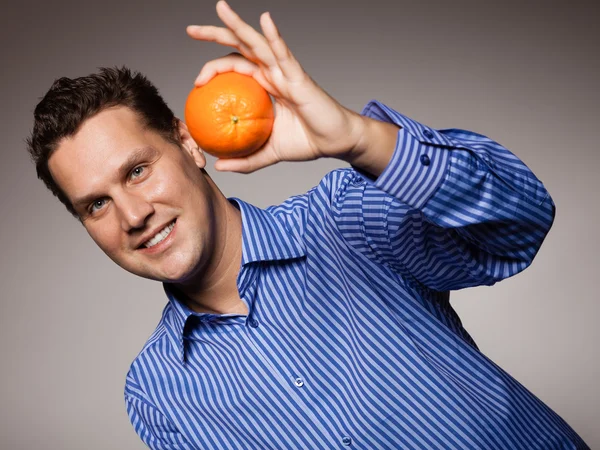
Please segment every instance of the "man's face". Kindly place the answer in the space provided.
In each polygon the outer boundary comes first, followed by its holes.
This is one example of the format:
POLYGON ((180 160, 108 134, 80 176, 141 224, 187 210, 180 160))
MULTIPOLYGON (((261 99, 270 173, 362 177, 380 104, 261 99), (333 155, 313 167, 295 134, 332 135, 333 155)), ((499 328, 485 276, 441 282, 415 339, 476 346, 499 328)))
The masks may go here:
POLYGON ((197 148, 184 125, 180 122, 181 148, 165 139, 154 131, 146 129, 136 114, 127 107, 113 107, 105 110, 86 120, 74 136, 61 141, 49 161, 49 168, 54 179, 66 194, 81 217, 84 226, 97 245, 116 263, 130 272, 143 277, 166 282, 182 282, 190 279, 204 266, 212 252, 215 232, 214 219, 214 195, 205 176, 200 170, 205 164, 205 158, 197 148), (168 237, 156 236, 162 230, 168 237), (148 239, 155 246, 147 248, 148 239))

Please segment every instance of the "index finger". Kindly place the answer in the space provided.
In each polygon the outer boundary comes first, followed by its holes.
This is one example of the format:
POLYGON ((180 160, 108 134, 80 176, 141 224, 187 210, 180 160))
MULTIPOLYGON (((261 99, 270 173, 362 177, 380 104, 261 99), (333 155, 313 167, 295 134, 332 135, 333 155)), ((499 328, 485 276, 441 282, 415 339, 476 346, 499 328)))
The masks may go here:
POLYGON ((237 37, 243 44, 247 46, 256 57, 259 62, 269 67, 278 66, 277 61, 266 39, 253 28, 239 17, 224 0, 218 0, 216 7, 217 13, 219 17, 223 22, 237 37))
POLYGON ((270 14, 271 13, 264 13, 261 17, 260 23, 265 37, 269 43, 272 51, 284 76, 293 81, 301 80, 304 75, 304 71, 287 46, 287 45, 281 36, 270 14))

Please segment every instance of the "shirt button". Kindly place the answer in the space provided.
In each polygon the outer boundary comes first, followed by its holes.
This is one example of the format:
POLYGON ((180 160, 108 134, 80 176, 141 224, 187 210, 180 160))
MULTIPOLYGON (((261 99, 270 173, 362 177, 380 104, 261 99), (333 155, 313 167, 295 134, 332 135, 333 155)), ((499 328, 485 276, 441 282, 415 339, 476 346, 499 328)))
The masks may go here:
POLYGON ((300 378, 296 378, 294 382, 294 384, 298 387, 302 387, 304 384, 302 379, 300 378))
POLYGON ((352 442, 352 439, 348 436, 344 436, 342 439, 342 441, 343 445, 348 446, 350 446, 352 442))
POLYGON ((249 324, 252 328, 256 328, 260 325, 259 324, 258 320, 254 319, 251 319, 249 324))
POLYGON ((430 163, 430 159, 428 155, 424 154, 420 156, 420 161, 423 165, 428 166, 430 163))
POLYGON ((425 129, 423 132, 424 136, 428 138, 428 139, 432 139, 434 137, 434 133, 430 130, 429 129, 425 129))

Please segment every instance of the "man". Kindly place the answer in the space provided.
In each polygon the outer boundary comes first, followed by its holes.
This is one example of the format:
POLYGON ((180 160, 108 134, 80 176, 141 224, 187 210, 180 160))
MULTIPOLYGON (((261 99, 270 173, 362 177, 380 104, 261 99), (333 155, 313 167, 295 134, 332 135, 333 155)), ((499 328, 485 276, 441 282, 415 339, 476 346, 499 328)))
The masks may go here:
POLYGON ((462 130, 432 130, 373 100, 360 115, 341 106, 308 77, 287 47, 268 14, 261 15, 262 35, 243 22, 223 1, 216 8, 226 27, 189 27, 190 37, 232 46, 240 52, 206 63, 196 82, 201 85, 217 73, 232 70, 254 76, 276 100, 276 117, 271 138, 260 151, 246 158, 216 161, 215 169, 250 172, 274 163, 334 156, 353 167, 333 171, 309 192, 262 211, 238 198, 225 198, 205 170, 205 156, 144 76, 122 69, 105 69, 86 78, 58 80, 36 108, 34 129, 28 144, 41 179, 80 221, 101 249, 120 266, 134 274, 162 282, 169 300, 157 329, 132 364, 124 389, 127 409, 134 428, 148 446, 157 449, 323 449, 347 447, 365 449, 585 449, 585 442, 556 414, 479 351, 449 304, 449 291, 470 286, 489 285, 520 272, 530 264, 554 221, 555 205, 543 185, 521 161, 501 145, 481 135, 462 130))

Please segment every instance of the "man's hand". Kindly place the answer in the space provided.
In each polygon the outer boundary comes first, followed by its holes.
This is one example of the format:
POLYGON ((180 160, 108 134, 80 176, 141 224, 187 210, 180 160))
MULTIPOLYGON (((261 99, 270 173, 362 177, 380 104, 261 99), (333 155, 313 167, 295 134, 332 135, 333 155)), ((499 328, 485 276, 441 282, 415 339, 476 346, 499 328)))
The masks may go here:
POLYGON ((365 133, 373 128, 368 119, 344 107, 331 97, 308 76, 282 39, 269 13, 262 13, 260 23, 264 35, 260 34, 238 16, 225 1, 219 1, 216 6, 217 14, 226 27, 192 25, 186 28, 188 35, 196 40, 211 41, 234 48, 238 51, 205 64, 195 82, 198 86, 204 84, 217 74, 232 71, 252 76, 275 98, 275 118, 271 135, 265 145, 255 153, 243 158, 219 159, 215 164, 216 170, 221 170, 248 173, 281 161, 305 161, 325 157, 334 157, 350 162, 363 156, 357 154, 359 145, 365 141, 365 133))

